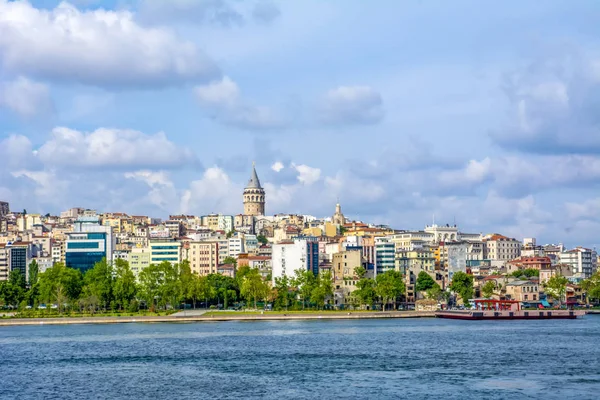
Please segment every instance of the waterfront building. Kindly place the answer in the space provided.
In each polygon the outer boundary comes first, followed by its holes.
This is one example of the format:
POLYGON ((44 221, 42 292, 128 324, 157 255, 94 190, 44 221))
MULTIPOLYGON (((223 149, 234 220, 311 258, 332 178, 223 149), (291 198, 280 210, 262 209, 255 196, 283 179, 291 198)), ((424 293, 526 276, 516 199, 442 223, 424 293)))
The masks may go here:
POLYGON ((4 281, 8 280, 9 276, 10 269, 9 266, 8 254, 8 250, 5 243, 0 243, 0 281, 4 281))
POLYGON ((179 263, 181 262, 181 247, 182 243, 173 239, 156 239, 149 241, 149 245, 151 256, 151 264, 159 264, 164 261, 166 261, 172 264, 179 263))
POLYGON ((145 268, 151 265, 151 249, 148 247, 135 247, 131 249, 128 255, 128 261, 131 269, 135 276, 138 277, 140 272, 145 268))
POLYGON ((529 281, 516 280, 506 284, 505 288, 507 297, 508 297, 512 300, 515 300, 523 302, 536 302, 540 300, 539 295, 539 286, 537 282, 529 281))
POLYGON ((257 216, 261 216, 265 214, 265 192, 260 183, 254 164, 253 165, 251 177, 243 193, 244 215, 257 216))
POLYGON ((314 238, 297 238, 292 241, 288 241, 275 244, 272 247, 272 279, 274 284, 276 278, 286 276, 293 279, 296 270, 310 271, 317 275, 319 271, 319 262, 318 241, 314 238))
POLYGON ((522 245, 521 242, 513 238, 509 238, 505 236, 497 234, 486 235, 483 241, 485 245, 484 250, 484 258, 486 259, 506 262, 515 259, 521 255, 521 249, 522 245))
POLYGON ((572 273, 578 277, 584 279, 590 278, 597 268, 597 252, 591 249, 580 247, 560 253, 560 263, 570 265, 572 269, 572 273))
POLYGON ((219 254, 218 243, 212 242, 190 241, 187 245, 185 251, 184 259, 188 260, 192 272, 199 275, 206 275, 216 273, 219 265, 219 254))
POLYGON ((389 237, 375 237, 374 249, 375 251, 375 275, 383 273, 389 270, 394 270, 396 265, 395 260, 395 243, 390 240, 389 237))
POLYGON ((116 244, 111 226, 101 226, 97 216, 87 217, 82 216, 77 219, 73 225, 73 232, 66 233, 67 239, 65 243, 64 256, 65 262, 68 267, 78 269, 84 272, 94 267, 95 264, 105 258, 108 263, 112 262, 113 250, 116 244))

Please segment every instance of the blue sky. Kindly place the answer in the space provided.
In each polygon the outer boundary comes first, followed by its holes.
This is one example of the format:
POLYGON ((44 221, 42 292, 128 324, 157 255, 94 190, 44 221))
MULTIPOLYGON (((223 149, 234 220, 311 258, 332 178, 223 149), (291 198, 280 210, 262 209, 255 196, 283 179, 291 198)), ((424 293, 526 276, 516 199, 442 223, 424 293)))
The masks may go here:
POLYGON ((435 214, 437 223, 458 223, 465 232, 498 232, 521 238, 535 236, 540 241, 595 246, 600 225, 600 128, 600 55, 598 49, 600 7, 596 1, 489 1, 484 8, 479 1, 398 1, 152 0, 107 1, 77 0, 70 3, 47 0, 20 2, 0 0, 0 198, 9 200, 13 209, 54 213, 75 206, 165 217, 175 213, 241 213, 240 193, 247 180, 253 159, 267 191, 267 211, 330 215, 338 196, 347 216, 406 229, 422 228, 435 214))

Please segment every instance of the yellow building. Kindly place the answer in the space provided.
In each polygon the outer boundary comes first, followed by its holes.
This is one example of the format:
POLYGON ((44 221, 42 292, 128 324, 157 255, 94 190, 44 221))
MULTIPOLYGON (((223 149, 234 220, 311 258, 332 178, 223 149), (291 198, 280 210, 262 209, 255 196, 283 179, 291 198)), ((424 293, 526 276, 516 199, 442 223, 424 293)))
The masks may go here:
POLYGON ((324 235, 328 237, 333 237, 337 236, 338 232, 337 226, 334 224, 327 222, 325 222, 324 227, 324 235))
POLYGON ((404 274, 409 270, 416 271, 425 271, 432 274, 435 270, 435 260, 434 253, 428 249, 416 249, 414 250, 401 250, 396 253, 396 269, 404 274))
POLYGON ((323 232, 321 228, 316 227, 312 227, 310 228, 306 228, 302 231, 304 235, 311 236, 319 237, 323 235, 323 232))
POLYGON ((215 242, 189 242, 185 249, 183 258, 189 260, 191 271, 199 275, 206 275, 216 273, 219 265, 219 257, 218 244, 215 242))
POLYGON ((136 278, 138 277, 140 272, 151 264, 151 249, 148 247, 134 247, 128 255, 128 260, 130 267, 136 278))

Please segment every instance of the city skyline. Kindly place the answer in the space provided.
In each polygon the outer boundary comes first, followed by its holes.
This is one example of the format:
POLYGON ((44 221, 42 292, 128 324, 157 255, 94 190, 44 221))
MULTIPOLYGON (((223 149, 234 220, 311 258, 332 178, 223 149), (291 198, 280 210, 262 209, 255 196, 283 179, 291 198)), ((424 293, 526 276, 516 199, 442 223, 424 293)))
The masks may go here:
POLYGON ((592 117, 599 83, 595 47, 599 31, 591 16, 597 11, 595 2, 583 1, 571 4, 555 1, 541 3, 502 2, 481 10, 472 2, 406 4, 399 12, 389 13, 392 3, 258 1, 237 2, 79 1, 58 7, 58 1, 0 2, 0 26, 7 35, 0 42, 0 153, 0 199, 27 211, 55 214, 73 206, 165 217, 171 214, 241 213, 240 196, 247 182, 249 166, 254 159, 267 197, 266 212, 331 216, 338 197, 348 217, 401 229, 417 229, 430 222, 434 214, 439 224, 456 223, 467 232, 499 232, 512 237, 537 237, 541 243, 566 243, 596 248, 600 209, 597 188, 600 177, 597 128, 592 117), (39 36, 28 38, 13 35, 17 26, 36 26, 39 36), (111 18, 122 22, 122 29, 114 29, 109 36, 97 35, 111 18), (81 48, 62 28, 68 26, 88 39, 81 48), (144 51, 145 45, 153 45, 154 52, 144 51))

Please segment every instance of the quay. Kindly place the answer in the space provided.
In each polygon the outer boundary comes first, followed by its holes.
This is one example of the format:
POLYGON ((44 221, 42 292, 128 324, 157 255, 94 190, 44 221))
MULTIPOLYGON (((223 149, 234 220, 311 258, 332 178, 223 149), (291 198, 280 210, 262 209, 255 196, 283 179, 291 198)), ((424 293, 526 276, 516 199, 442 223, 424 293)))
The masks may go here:
POLYGON ((175 323, 198 322, 245 321, 275 321, 298 320, 328 320, 361 319, 402 318, 435 318, 435 311, 401 311, 379 312, 351 312, 341 312, 287 313, 283 312, 279 313, 249 314, 223 313, 213 314, 209 312, 198 315, 186 315, 179 313, 167 316, 130 316, 108 317, 74 317, 40 318, 16 318, 0 319, 0 326, 47 325, 90 324, 140 323, 175 323))

